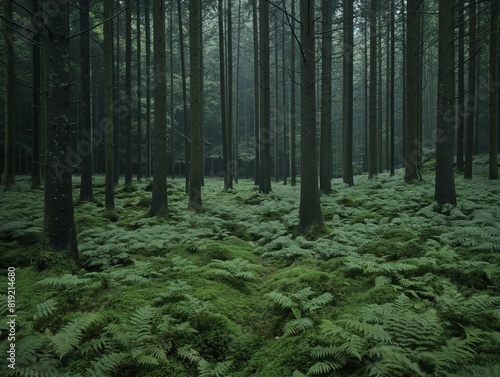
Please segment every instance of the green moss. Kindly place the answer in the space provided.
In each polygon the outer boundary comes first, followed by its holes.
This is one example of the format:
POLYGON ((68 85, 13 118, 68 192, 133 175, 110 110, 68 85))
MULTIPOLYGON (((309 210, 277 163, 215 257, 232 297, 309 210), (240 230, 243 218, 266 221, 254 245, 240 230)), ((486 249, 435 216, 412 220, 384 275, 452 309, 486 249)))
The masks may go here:
POLYGON ((225 222, 222 224, 222 228, 227 230, 234 236, 241 239, 246 241, 250 241, 252 238, 248 233, 246 227, 243 225, 239 223, 231 222, 225 222))
POLYGON ((377 286, 370 289, 365 292, 359 296, 359 302, 361 303, 368 304, 372 303, 377 304, 383 304, 389 302, 393 302, 400 294, 400 292, 395 290, 393 287, 386 285, 380 285, 382 286, 377 286))
POLYGON ((331 285, 331 276, 327 273, 319 271, 315 268, 309 267, 290 267, 285 269, 279 270, 265 283, 264 288, 267 291, 272 291, 295 292, 306 287, 310 286, 312 290, 319 293, 327 291, 332 291, 336 288, 331 285))
POLYGON ((380 221, 380 220, 384 217, 376 212, 363 212, 359 214, 354 216, 350 221, 351 224, 363 224, 367 222, 375 221, 376 222, 380 221))
POLYGON ((105 210, 102 214, 101 216, 106 219, 110 220, 110 221, 114 222, 118 221, 120 217, 116 211, 114 210, 105 210))
POLYGON ((416 240, 412 240, 405 242, 395 241, 391 239, 382 239, 378 240, 372 241, 363 245, 358 249, 358 253, 363 254, 372 254, 378 257, 388 257, 388 260, 395 260, 403 258, 410 258, 422 256, 424 251, 424 247, 422 243, 416 240))

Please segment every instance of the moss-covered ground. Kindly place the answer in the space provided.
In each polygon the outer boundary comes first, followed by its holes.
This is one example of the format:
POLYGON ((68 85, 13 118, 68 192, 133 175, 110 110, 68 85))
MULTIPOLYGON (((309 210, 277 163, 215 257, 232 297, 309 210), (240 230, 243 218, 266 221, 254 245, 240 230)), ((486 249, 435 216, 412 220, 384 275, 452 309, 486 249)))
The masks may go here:
MULTIPOLYGON (((103 216, 103 177, 95 177, 95 202, 76 204, 75 217, 82 267, 66 263, 63 256, 46 251, 42 245, 43 191, 29 189, 27 178, 19 177, 13 191, 0 195, 1 212, 0 237, 2 352, 7 349, 7 267, 16 267, 16 370, 10 370, 4 356, 0 375, 33 376, 96 376, 185 377, 189 376, 276 377, 312 375, 347 376, 500 376, 500 184, 488 180, 481 171, 471 182, 457 176, 458 206, 438 208, 433 203, 433 172, 424 172, 423 180, 412 185, 404 184, 401 170, 393 178, 384 173, 369 181, 365 175, 356 177, 354 188, 333 179, 334 193, 320 198, 329 235, 313 240, 297 234, 299 188, 275 184, 271 195, 261 195, 250 180, 241 180, 230 192, 222 192, 222 179, 206 178, 203 190, 203 213, 188 212, 183 178, 168 181, 169 218, 162 219, 146 217, 151 197, 149 181, 134 183, 133 190, 116 189, 116 219, 103 216)), ((78 198, 78 187, 75 183, 74 197, 78 198)))

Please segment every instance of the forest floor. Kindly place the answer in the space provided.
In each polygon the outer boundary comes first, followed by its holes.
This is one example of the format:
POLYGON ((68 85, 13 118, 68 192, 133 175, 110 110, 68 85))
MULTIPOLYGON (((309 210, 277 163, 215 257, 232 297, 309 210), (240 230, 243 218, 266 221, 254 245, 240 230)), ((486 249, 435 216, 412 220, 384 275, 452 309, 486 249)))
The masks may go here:
MULTIPOLYGON (((169 219, 146 218, 151 196, 149 181, 135 183, 131 190, 117 189, 115 201, 119 218, 115 223, 102 217, 102 203, 82 203, 74 208, 82 268, 78 268, 57 254, 45 252, 42 247, 43 191, 29 189, 27 178, 19 178, 13 191, 0 194, 0 204, 3 220, 0 226, 0 280, 1 350, 5 356, 11 341, 7 341, 7 267, 16 267, 16 370, 9 369, 4 356, 0 366, 1 376, 92 376, 185 377, 189 376, 278 377, 313 375, 338 376, 500 376, 500 184, 487 180, 485 158, 476 158, 474 180, 456 178, 458 206, 437 208, 433 202, 433 171, 425 170, 421 181, 412 185, 404 184, 402 169, 392 178, 386 172, 369 181, 365 175, 355 177, 355 187, 346 187, 339 179, 332 180, 334 192, 320 200, 329 235, 313 241, 294 233, 298 223, 299 188, 274 182, 271 195, 261 195, 250 180, 241 180, 232 191, 222 193, 222 179, 207 178, 203 190, 203 214, 189 213, 183 179, 168 180, 169 219)), ((104 201, 104 178, 96 177, 94 191, 97 201, 104 201)))

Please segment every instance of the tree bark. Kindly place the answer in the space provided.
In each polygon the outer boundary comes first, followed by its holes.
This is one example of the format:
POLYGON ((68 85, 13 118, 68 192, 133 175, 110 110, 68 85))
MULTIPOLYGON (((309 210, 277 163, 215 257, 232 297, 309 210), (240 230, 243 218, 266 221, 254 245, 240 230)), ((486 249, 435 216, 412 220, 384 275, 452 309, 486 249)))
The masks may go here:
MULTIPOLYGON (((93 200, 92 178, 92 152, 93 146, 91 132, 92 134, 91 119, 90 96, 91 83, 90 70, 90 40, 89 31, 85 31, 80 36, 80 102, 79 106, 80 110, 79 119, 81 136, 79 143, 87 145, 86 152, 81 154, 81 173, 80 196, 80 201, 89 201, 93 200)), ((87 30, 89 27, 89 10, 90 4, 89 0, 80 0, 80 30, 87 30)))
POLYGON ((331 165, 332 145, 332 133, 331 129, 332 111, 332 84, 331 80, 332 68, 332 13, 331 0, 322 0, 322 73, 321 98, 321 117, 320 140, 320 191, 325 194, 331 194, 331 181, 332 169, 331 165))
POLYGON ((296 161, 296 53, 295 24, 295 0, 291 0, 291 19, 290 21, 292 30, 291 35, 291 46, 290 61, 291 79, 290 102, 290 176, 291 186, 296 186, 296 174, 297 170, 296 161))
POLYGON ((302 51, 300 83, 301 87, 301 181, 299 212, 299 226, 304 233, 311 230, 316 234, 323 231, 324 223, 320 205, 319 196, 317 170, 316 121, 315 56, 314 0, 300 0, 300 40, 302 51))
POLYGON ((498 31, 498 22, 499 0, 493 0, 491 6, 490 35, 489 59, 490 81, 492 84, 489 94, 489 111, 490 115, 489 124, 489 177, 492 180, 499 180, 498 161, 498 121, 499 117, 498 112, 498 31), (496 87, 492 85, 496 83, 496 87))
POLYGON ((149 214, 151 216, 167 216, 168 211, 167 194, 167 142, 166 119, 167 114, 166 107, 166 67, 165 44, 165 4, 163 0, 153 0, 153 17, 154 39, 154 56, 153 60, 154 66, 154 115, 154 170, 153 183, 152 202, 149 214))
MULTIPOLYGON (((45 20, 47 30, 44 48, 45 52, 47 76, 47 116, 45 172, 44 217, 45 240, 49 248, 58 252, 67 252, 78 264, 79 258, 74 221, 72 191, 72 169, 70 156, 71 146, 70 107, 69 38, 68 23, 67 25, 68 0, 62 0, 58 2, 59 10, 45 20)), ((51 12, 51 8, 44 11, 51 12)), ((50 5, 44 4, 44 8, 50 5)))
POLYGON ((464 120, 465 108, 464 104, 465 86, 465 47, 465 18, 463 9, 459 9, 458 25, 458 90, 457 97, 458 101, 457 128, 457 161, 456 163, 457 171, 462 172, 464 171, 464 120))
POLYGON ((145 34, 146 54, 146 58, 145 62, 146 66, 146 88, 147 86, 146 95, 146 178, 149 179, 152 174, 151 165, 152 167, 151 158, 151 152, 152 154, 151 145, 151 59, 150 22, 150 0, 145 0, 145 34))
POLYGON ((270 153, 271 139, 270 116, 270 68, 269 45, 269 5, 267 0, 260 0, 259 25, 259 39, 260 61, 260 88, 259 92, 260 102, 259 139, 258 148, 259 146, 259 191, 265 194, 271 193, 271 178, 270 153))
POLYGON ((4 169, 3 182, 5 186, 3 190, 9 190, 14 183, 15 175, 15 154, 14 103, 15 73, 14 40, 11 22, 13 19, 13 9, 11 0, 5 0, 4 5, 4 16, 6 20, 3 21, 4 25, 3 31, 4 39, 4 49, 5 61, 4 65, 5 85, 5 108, 4 155, 4 169))
POLYGON ((343 61, 343 182, 350 186, 354 185, 353 172, 353 150, 352 152, 353 142, 353 63, 354 51, 353 28, 353 0, 348 0, 343 3, 344 10, 343 21, 344 34, 343 37, 344 50, 343 61))
POLYGON ((253 57, 254 95, 254 150, 255 154, 254 159, 254 181, 255 185, 259 185, 260 178, 259 165, 259 132, 260 128, 259 124, 260 116, 260 111, 259 72, 259 40, 258 23, 257 0, 252 0, 253 29, 253 41, 254 45, 253 52, 254 53, 253 57))
POLYGON ((370 74, 369 97, 369 140, 368 144, 369 156, 369 179, 377 175, 378 168, 377 159, 378 154, 377 151, 377 76, 377 16, 376 18, 377 10, 377 0, 371 0, 370 5, 370 74))
POLYGON ((466 131, 466 141, 464 171, 464 179, 472 179, 472 164, 474 149, 474 133, 476 109, 476 61, 478 50, 477 52, 476 29, 476 0, 472 0, 470 5, 469 12, 469 50, 468 73, 468 85, 467 108, 466 131))
POLYGON ((132 101, 131 90, 131 66, 132 56, 131 33, 132 35, 131 26, 131 0, 125 0, 126 14, 126 28, 125 32, 126 36, 126 66, 125 91, 126 131, 126 162, 125 181, 125 185, 128 186, 132 184, 132 109, 131 105, 132 101))
MULTIPOLYGON (((39 46, 42 42, 40 35, 37 33, 33 38, 35 42, 32 47, 32 91, 32 161, 31 184, 31 189, 38 189, 41 184, 41 150, 40 146, 41 142, 41 55, 39 46)), ((31 9, 34 15, 38 14, 40 10, 38 0, 32 0, 32 5, 31 9)), ((37 18, 33 20, 33 24, 38 25, 41 21, 35 16, 31 16, 37 18)))
POLYGON ((201 72, 201 59, 200 52, 201 48, 200 33, 199 29, 201 16, 199 0, 190 0, 189 5, 189 20, 190 26, 189 31, 190 63, 190 101, 191 109, 190 120, 191 124, 190 128, 191 134, 191 160, 189 197, 188 208, 197 212, 202 211, 201 183, 202 185, 201 146, 202 142, 201 137, 201 105, 202 101, 201 94, 200 80, 201 72))
POLYGON ((436 138, 436 160, 435 183, 435 199, 439 205, 449 204, 456 205, 456 195, 454 177, 454 147, 455 103, 454 62, 450 57, 454 56, 454 0, 439 0, 438 67, 437 129, 436 138))
POLYGON ((136 1, 136 10, 137 16, 136 27, 137 31, 136 40, 136 58, 137 72, 136 70, 137 78, 137 145, 137 179, 139 182, 142 178, 142 105, 141 101, 142 93, 142 85, 141 42, 141 23, 140 19, 141 6, 140 8, 141 1, 136 1))

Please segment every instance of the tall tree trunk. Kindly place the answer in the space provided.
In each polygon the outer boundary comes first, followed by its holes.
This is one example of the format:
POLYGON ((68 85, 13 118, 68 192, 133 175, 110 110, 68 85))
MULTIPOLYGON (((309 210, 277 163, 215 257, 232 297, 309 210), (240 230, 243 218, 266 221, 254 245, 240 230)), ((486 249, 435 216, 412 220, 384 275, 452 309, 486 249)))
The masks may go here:
MULTIPOLYGON (((242 4, 239 0, 238 5, 237 45, 236 72, 236 87, 235 92, 236 92, 235 115, 235 121, 234 153, 234 162, 235 160, 234 179, 235 183, 238 183, 239 175, 239 151, 240 129, 240 114, 239 116, 240 103, 239 99, 240 93, 240 69, 241 47, 241 12, 242 4)), ((246 119, 244 122, 245 129, 246 131, 246 119)), ((245 100, 246 92, 243 96, 245 100)))
MULTIPOLYGON (((69 111, 70 101, 69 86, 70 82, 69 65, 69 31, 67 27, 68 0, 60 0, 58 4, 58 10, 45 20, 48 32, 45 36, 45 50, 47 77, 47 116, 48 122, 46 132, 47 143, 45 164, 44 227, 45 241, 50 249, 60 252, 67 252, 78 264, 79 260, 74 219, 72 193, 72 173, 71 162, 67 152, 71 147, 71 132, 69 111)), ((44 12, 51 12, 50 6, 44 3, 44 12)))
POLYGON ((440 206, 448 203, 454 205, 456 204, 456 195, 454 177, 454 148, 455 100, 454 65, 454 60, 449 58, 454 56, 454 0, 439 0, 439 28, 438 39, 439 43, 438 60, 438 78, 437 119, 436 160, 435 183, 435 199, 440 206))
POLYGON ((147 86, 146 95, 146 178, 149 179, 152 173, 151 168, 151 98, 151 61, 150 20, 150 0, 145 0, 145 33, 146 55, 145 63, 146 65, 146 88, 147 86))
MULTIPOLYGON (((104 106, 105 158, 105 206, 106 216, 113 219, 116 219, 114 199, 114 188, 113 143, 114 131, 113 80, 113 50, 112 46, 113 40, 113 23, 109 21, 104 23, 104 106)), ((105 0, 104 5, 104 19, 109 19, 112 15, 112 0, 105 0)))
POLYGON ((131 87, 131 66, 132 56, 131 33, 132 35, 131 26, 131 0, 125 0, 126 14, 126 28, 125 32, 126 36, 126 75, 125 92, 126 124, 126 162, 125 183, 126 187, 132 184, 132 112, 131 102, 132 104, 131 87))
POLYGON ((175 174, 175 153, 176 149, 175 124, 174 92, 174 56, 173 27, 174 3, 172 0, 171 5, 169 21, 170 35, 169 43, 170 63, 170 116, 171 126, 170 141, 171 163, 171 176, 173 181, 175 174))
MULTIPOLYGON (((120 19, 118 16, 115 21, 116 23, 116 54, 112 55, 115 57, 114 68, 114 75, 115 79, 114 88, 114 100, 115 106, 122 107, 121 99, 121 73, 120 66, 121 62, 120 35, 120 19)), ((122 117, 120 113, 115 111, 114 127, 114 183, 115 187, 119 184, 120 168, 122 160, 121 155, 121 141, 122 117)), ((120 12, 120 0, 118 0, 113 2, 113 11, 120 12)))
MULTIPOLYGON (((40 149, 41 139, 41 60, 40 45, 43 41, 38 33, 33 36, 34 43, 32 47, 32 114, 32 161, 31 184, 31 189, 38 189, 41 184, 41 151, 40 149)), ((37 0, 32 0, 32 5, 31 9, 34 15, 39 14, 40 8, 37 0)), ((34 16, 33 24, 38 25, 41 21, 38 17, 34 16)))
POLYGON ((282 62, 281 60, 282 68, 281 72, 282 74, 282 113, 283 137, 282 152, 283 170, 283 184, 286 185, 287 184, 288 172, 289 159, 288 155, 287 124, 287 109, 286 94, 287 90, 286 79, 286 44, 285 46, 286 39, 286 35, 285 16, 283 12, 282 17, 282 44, 281 42, 282 50, 282 62))
POLYGON ((377 113, 377 169, 378 173, 382 173, 383 169, 383 112, 383 108, 382 87, 383 89, 382 73, 383 69, 382 64, 382 59, 383 53, 382 49, 383 31, 381 26, 382 22, 379 17, 377 20, 377 34, 377 68, 377 113))
POLYGON ((200 52, 201 48, 200 33, 198 29, 200 26, 201 13, 199 0, 190 0, 189 5, 189 20, 190 26, 189 31, 190 61, 190 102, 191 110, 190 119, 191 123, 190 127, 191 135, 191 160, 189 198, 188 208, 199 213, 202 209, 201 183, 202 185, 201 147, 202 142, 201 137, 201 105, 202 101, 200 83, 201 85, 201 56, 200 52))
POLYGON ((493 0, 491 6, 489 57, 490 81, 497 84, 497 85, 489 91, 489 112, 490 116, 489 123, 489 178, 492 180, 499 180, 498 163, 498 122, 499 118, 498 111, 498 22, 499 0, 493 0))
POLYGON ((291 18, 290 22, 292 31, 290 39, 291 41, 290 65, 291 75, 290 106, 290 174, 291 186, 296 186, 296 174, 297 170, 296 161, 296 49, 295 26, 295 0, 291 0, 291 18))
POLYGON ((343 2, 343 43, 344 47, 343 62, 343 182, 351 186, 354 184, 353 173, 353 86, 353 70, 354 42, 353 37, 354 33, 353 28, 353 10, 354 0, 348 0, 343 2))
POLYGON ((321 117, 320 140, 320 179, 319 186, 322 193, 327 194, 331 194, 331 181, 332 169, 331 165, 332 145, 331 125, 332 115, 332 79, 331 77, 332 71, 332 13, 331 0, 322 0, 322 73, 321 98, 321 117))
POLYGON ((167 196, 167 142, 166 119, 167 115, 166 106, 166 71, 165 40, 165 4, 164 0, 153 0, 153 18, 154 40, 154 55, 153 59, 154 67, 154 102, 154 156, 153 160, 154 168, 152 200, 151 207, 149 213, 150 216, 167 216, 168 211, 167 196))
MULTIPOLYGON (((79 118, 81 135, 80 142, 83 146, 84 141, 87 146, 85 153, 81 153, 81 174, 80 197, 80 201, 88 201, 93 200, 92 177, 92 151, 93 147, 91 134, 92 130, 91 123, 90 92, 91 79, 90 74, 90 40, 89 31, 85 31, 80 36, 80 102, 79 106, 80 110, 79 118)), ((89 29, 89 10, 90 4, 89 0, 80 0, 80 30, 85 30, 89 29)))
POLYGON ((458 90, 457 97, 458 101, 457 128, 457 169, 460 173, 464 171, 464 122, 465 108, 464 104, 465 86, 465 22, 464 9, 459 9, 458 26, 458 90))
POLYGON ((187 79, 185 58, 184 47, 184 35, 183 28, 182 13, 181 0, 177 0, 178 21, 179 29, 179 45, 180 53, 181 69, 182 87, 183 109, 183 128, 184 150, 185 172, 185 192, 188 193, 189 191, 189 142, 188 138, 189 130, 189 126, 187 98, 187 79))
POLYGON ((472 179, 472 164, 474 149, 474 123, 476 112, 476 62, 477 56, 476 25, 476 0, 472 0, 470 5, 469 12, 469 50, 468 73, 468 85, 467 108, 466 139, 465 161, 464 168, 464 179, 472 179))
POLYGON ((136 45, 137 85, 137 179, 139 182, 142 178, 142 105, 141 101, 142 95, 142 85, 141 42, 141 24, 140 20, 141 6, 140 8, 141 1, 136 1, 136 10, 137 16, 136 27, 137 31, 136 40, 137 45, 136 45))
POLYGON ((227 95, 227 120, 226 124, 227 128, 227 159, 225 167, 225 181, 224 190, 233 189, 233 179, 234 171, 236 167, 233 152, 233 124, 234 120, 233 113, 233 54, 232 27, 232 4, 231 0, 227 0, 228 7, 227 12, 227 41, 228 45, 227 52, 228 57, 226 70, 227 72, 227 85, 226 89, 227 95))
POLYGON ((271 139, 270 116, 270 68, 269 45, 269 5, 267 0, 260 0, 259 27, 260 72, 260 88, 259 92, 260 102, 259 139, 258 143, 259 151, 259 191, 265 194, 271 193, 271 176, 270 155, 271 139))
POLYGON ((304 231, 314 230, 313 233, 320 234, 324 229, 324 223, 320 205, 319 196, 317 170, 316 121, 315 56, 314 0, 300 0, 300 40, 302 51, 300 83, 301 87, 301 181, 299 212, 299 227, 304 231))
POLYGON ((260 107, 259 74, 259 40, 258 23, 257 0, 252 0, 253 29, 253 41, 254 45, 253 54, 253 65, 254 87, 254 181, 255 185, 259 185, 260 178, 259 165, 259 132, 260 128, 259 124, 260 118, 260 112, 259 105, 260 107))
POLYGON ((419 9, 421 0, 408 0, 407 7, 407 63, 406 67, 408 115, 406 127, 405 173, 404 178, 408 184, 419 179, 419 140, 418 135, 419 123, 419 96, 421 96, 421 89, 419 86, 419 79, 420 43, 419 9))
POLYGON ((15 85, 14 40, 12 28, 13 13, 12 0, 5 0, 4 5, 4 15, 5 19, 3 22, 4 26, 3 30, 4 40, 4 51, 5 93, 5 113, 4 150, 5 152, 3 181, 5 186, 4 190, 9 190, 14 182, 15 176, 15 139, 14 134, 15 130, 14 125, 14 91, 15 85))
POLYGON ((390 11, 391 15, 390 32, 391 49, 390 68, 390 133, 390 175, 394 177, 395 169, 395 8, 395 0, 390 0, 390 11))
POLYGON ((222 138, 223 156, 224 191, 229 190, 227 185, 228 179, 227 175, 229 174, 227 170, 229 161, 228 152, 227 114, 226 83, 226 75, 225 60, 224 45, 225 47, 224 36, 223 11, 223 0, 218 0, 218 20, 219 42, 219 61, 220 83, 220 94, 222 138))
POLYGON ((368 145, 369 155, 369 179, 376 175, 378 170, 377 157, 378 156, 377 149, 377 79, 377 4, 377 0, 371 0, 370 5, 370 79, 369 92, 370 90, 369 99, 369 141, 368 145))
MULTIPOLYGON (((402 24, 402 84, 402 90, 403 94, 402 99, 402 125, 403 123, 402 132, 402 146, 401 161, 403 161, 402 167, 405 167, 406 149, 407 149, 406 140, 407 139, 406 135, 407 113, 408 108, 407 99, 407 42, 406 44, 407 36, 407 32, 405 25, 405 21, 402 24)), ((405 0, 401 0, 401 7, 404 20, 405 19, 405 13, 408 18, 408 11, 405 12, 405 4, 405 0)))

